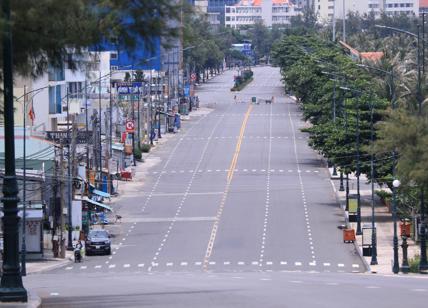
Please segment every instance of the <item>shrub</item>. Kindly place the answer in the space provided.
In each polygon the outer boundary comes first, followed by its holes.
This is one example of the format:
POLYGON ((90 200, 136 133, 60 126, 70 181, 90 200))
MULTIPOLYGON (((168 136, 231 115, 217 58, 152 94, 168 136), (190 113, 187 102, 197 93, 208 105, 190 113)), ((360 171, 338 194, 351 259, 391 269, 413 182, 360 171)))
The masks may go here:
POLYGON ((138 160, 141 160, 142 156, 142 152, 139 148, 135 148, 134 151, 134 158, 138 160))
POLYGON ((149 144, 142 144, 141 147, 141 152, 144 153, 148 153, 150 151, 151 147, 151 145, 149 144))
POLYGON ((380 190, 376 190, 375 192, 377 196, 383 200, 385 200, 391 198, 392 194, 386 191, 380 190))
POLYGON ((419 271, 420 256, 416 254, 414 258, 410 258, 409 260, 410 272, 414 273, 418 273, 419 271))

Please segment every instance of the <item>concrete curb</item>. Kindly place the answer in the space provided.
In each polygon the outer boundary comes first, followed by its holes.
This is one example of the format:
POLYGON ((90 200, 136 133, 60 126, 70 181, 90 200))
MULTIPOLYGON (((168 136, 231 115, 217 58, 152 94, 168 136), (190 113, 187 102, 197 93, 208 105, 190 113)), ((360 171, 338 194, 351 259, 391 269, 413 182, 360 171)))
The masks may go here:
MULTIPOLYGON (((345 221, 345 225, 349 228, 349 223, 347 219, 345 208, 346 208, 346 205, 342 203, 342 200, 339 194, 339 192, 336 188, 333 181, 337 179, 333 179, 329 178, 331 179, 329 180, 335 194, 336 201, 340 207, 343 212, 343 216, 345 221)), ((357 240, 353 242, 354 247, 363 263, 366 269, 366 272, 371 272, 371 268, 367 261, 362 254, 361 248, 360 250, 357 240)), ((327 169, 328 174, 330 174, 330 170, 327 167, 327 162, 323 160, 324 164, 327 169)))
POLYGON ((42 301, 40 297, 34 291, 28 290, 27 289, 28 296, 28 300, 26 303, 20 302, 0 303, 0 307, 10 308, 21 307, 27 307, 36 308, 41 307, 42 301))
POLYGON ((56 269, 64 266, 72 262, 74 262, 73 256, 71 254, 64 259, 55 259, 56 262, 54 264, 46 266, 40 266, 40 268, 31 269, 27 269, 27 275, 31 275, 34 274, 48 271, 56 269))

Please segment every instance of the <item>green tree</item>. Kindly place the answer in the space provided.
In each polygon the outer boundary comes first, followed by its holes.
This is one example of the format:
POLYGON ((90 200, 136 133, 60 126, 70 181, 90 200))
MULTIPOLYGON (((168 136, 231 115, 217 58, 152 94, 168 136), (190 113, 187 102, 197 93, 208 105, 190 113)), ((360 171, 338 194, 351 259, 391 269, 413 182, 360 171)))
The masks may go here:
POLYGON ((248 35, 251 41, 253 49, 255 53, 256 59, 260 59, 261 58, 269 55, 270 51, 272 45, 271 34, 270 30, 261 22, 256 22, 252 28, 248 31, 248 35))
MULTIPOLYGON (((130 2, 125 0, 104 0, 100 1, 90 0, 19 0, 11 2, 11 20, 13 43, 14 70, 23 75, 37 76, 48 69, 49 64, 60 66, 67 58, 71 50, 74 54, 80 54, 88 48, 106 42, 117 44, 118 48, 130 50, 137 48, 138 40, 143 38, 146 42, 153 43, 155 39, 161 36, 169 37, 176 34, 177 30, 171 26, 170 20, 177 19, 179 6, 168 0, 138 0, 130 2)), ((4 19, 0 16, 0 35, 3 31, 4 19)), ((3 61, 0 44, 0 65, 3 61)))

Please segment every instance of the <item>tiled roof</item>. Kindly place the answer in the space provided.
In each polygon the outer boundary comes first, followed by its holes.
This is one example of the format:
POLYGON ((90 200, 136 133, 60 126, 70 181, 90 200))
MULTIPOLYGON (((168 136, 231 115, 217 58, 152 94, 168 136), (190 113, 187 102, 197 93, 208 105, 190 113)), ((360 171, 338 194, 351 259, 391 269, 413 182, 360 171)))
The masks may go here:
POLYGON ((384 54, 383 52, 361 52, 360 55, 361 58, 373 61, 377 61, 382 59, 381 58, 385 55, 384 54))

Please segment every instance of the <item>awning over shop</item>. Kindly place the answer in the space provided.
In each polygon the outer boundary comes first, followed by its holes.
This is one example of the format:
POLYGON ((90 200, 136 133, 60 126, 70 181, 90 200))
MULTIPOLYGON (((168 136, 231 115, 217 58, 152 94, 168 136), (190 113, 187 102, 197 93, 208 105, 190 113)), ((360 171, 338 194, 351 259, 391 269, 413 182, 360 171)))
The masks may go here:
POLYGON ((95 189, 93 189, 92 192, 93 193, 99 196, 106 198, 111 198, 111 195, 108 193, 95 189))
POLYGON ((111 211, 112 211, 112 208, 109 206, 105 204, 100 203, 96 201, 90 199, 86 197, 86 198, 83 199, 83 200, 88 202, 92 204, 108 210, 111 211))

